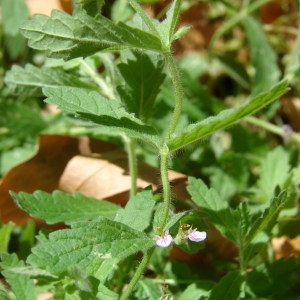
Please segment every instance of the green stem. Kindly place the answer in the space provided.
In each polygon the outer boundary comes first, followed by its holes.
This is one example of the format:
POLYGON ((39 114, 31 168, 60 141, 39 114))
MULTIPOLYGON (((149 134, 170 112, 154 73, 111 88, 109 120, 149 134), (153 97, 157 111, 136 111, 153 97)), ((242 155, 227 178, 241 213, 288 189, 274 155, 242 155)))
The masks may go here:
MULTIPOLYGON (((168 220, 171 202, 171 189, 168 174, 169 150, 165 143, 161 150, 160 170, 161 174, 161 178, 163 189, 163 196, 164 204, 162 217, 159 224, 160 227, 163 228, 168 220)), ((145 254, 142 260, 128 286, 126 290, 120 298, 119 300, 127 300, 148 264, 153 253, 155 248, 150 248, 145 254)))
POLYGON ((126 137, 125 140, 127 147, 128 158, 129 166, 129 173, 131 178, 131 182, 130 197, 135 196, 137 192, 137 179, 138 173, 137 166, 137 162, 135 150, 135 140, 131 138, 126 137))
POLYGON ((162 216, 159 225, 163 229, 169 217, 171 202, 171 188, 168 174, 169 158, 169 151, 167 146, 166 144, 162 147, 161 151, 160 166, 161 179, 163 190, 163 199, 164 203, 162 216))
POLYGON ((98 73, 93 70, 85 60, 82 60, 81 64, 85 69, 85 70, 87 73, 92 79, 100 88, 101 89, 101 93, 109 99, 111 99, 111 100, 115 98, 114 93, 111 87, 109 87, 105 81, 98 75, 98 73))
POLYGON ((127 288, 124 293, 123 293, 119 299, 120 300, 124 300, 128 299, 128 298, 132 292, 135 286, 139 280, 144 271, 148 264, 153 253, 155 248, 154 247, 150 249, 149 249, 144 255, 142 260, 137 269, 135 273, 127 287, 127 288))
POLYGON ((129 2, 132 7, 140 16, 149 29, 151 33, 155 36, 160 37, 160 35, 153 23, 150 17, 142 8, 139 3, 138 4, 136 0, 129 0, 129 2))
POLYGON ((266 121, 262 120, 252 116, 249 116, 244 119, 247 121, 247 122, 253 124, 271 132, 280 136, 285 139, 293 141, 297 143, 300 143, 300 136, 298 133, 294 133, 292 132, 287 138, 287 135, 283 128, 266 121))
POLYGON ((173 114, 171 122, 169 128, 169 137, 171 137, 175 131, 176 128, 181 114, 182 109, 182 105, 184 96, 183 91, 181 79, 179 70, 171 53, 167 53, 165 57, 170 73, 174 88, 175 100, 175 105, 173 114))

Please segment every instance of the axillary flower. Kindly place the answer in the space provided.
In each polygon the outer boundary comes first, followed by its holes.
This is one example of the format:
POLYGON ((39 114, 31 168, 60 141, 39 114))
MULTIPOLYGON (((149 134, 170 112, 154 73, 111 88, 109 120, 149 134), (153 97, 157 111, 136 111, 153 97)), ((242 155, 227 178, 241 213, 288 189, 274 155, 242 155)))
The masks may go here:
POLYGON ((157 230, 161 233, 160 235, 156 235, 153 239, 156 241, 156 245, 160 247, 166 248, 166 247, 170 246, 173 241, 178 245, 185 243, 188 239, 191 241, 196 242, 200 242, 205 240, 208 234, 204 231, 198 231, 197 228, 193 229, 190 224, 182 224, 184 225, 180 225, 179 230, 174 240, 170 234, 169 231, 163 232, 161 228, 157 228, 157 230))
POLYGON ((155 241, 156 239, 156 244, 157 246, 166 248, 166 247, 170 246, 171 242, 172 244, 173 239, 171 235, 170 236, 169 231, 166 231, 162 236, 156 235, 154 238, 155 241))
POLYGON ((193 229, 190 229, 188 232, 188 239, 195 242, 200 242, 206 239, 207 235, 208 234, 204 231, 201 232, 197 230, 197 228, 193 229))
POLYGON ((178 233, 174 240, 176 244, 180 245, 181 244, 186 243, 187 239, 194 242, 200 242, 205 240, 207 236, 207 233, 204 231, 198 231, 198 229, 197 228, 193 229, 190 224, 184 224, 180 225, 178 233))

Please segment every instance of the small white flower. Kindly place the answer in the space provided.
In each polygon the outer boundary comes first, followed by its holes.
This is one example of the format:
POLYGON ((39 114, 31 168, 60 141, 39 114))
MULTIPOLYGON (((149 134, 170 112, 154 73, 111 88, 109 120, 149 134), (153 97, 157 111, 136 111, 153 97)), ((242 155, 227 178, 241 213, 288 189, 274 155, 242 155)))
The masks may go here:
POLYGON ((166 248, 167 247, 172 243, 173 239, 171 235, 170 235, 168 231, 166 231, 163 236, 156 236, 155 235, 154 240, 156 240, 156 244, 157 246, 166 248))
POLYGON ((197 228, 193 229, 189 232, 188 237, 191 241, 198 242, 200 242, 206 239, 207 235, 207 233, 205 231, 201 232, 197 230, 197 228))

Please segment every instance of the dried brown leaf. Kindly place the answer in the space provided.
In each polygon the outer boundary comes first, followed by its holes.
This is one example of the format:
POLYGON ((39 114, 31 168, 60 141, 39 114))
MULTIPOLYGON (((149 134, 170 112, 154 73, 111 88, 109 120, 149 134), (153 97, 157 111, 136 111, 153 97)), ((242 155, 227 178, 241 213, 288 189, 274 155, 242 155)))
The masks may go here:
POLYGON ((66 165, 73 156, 80 154, 95 153, 110 151, 116 149, 116 145, 96 140, 89 140, 57 135, 41 135, 40 140, 38 153, 33 157, 27 161, 11 169, 4 177, 0 185, 0 220, 5 223, 12 221, 20 225, 25 223, 30 219, 27 214, 18 208, 9 195, 9 189, 18 192, 22 191, 30 193, 38 189, 48 192, 58 189, 60 177, 64 171, 66 165))
POLYGON ((55 9, 61 10, 63 9, 61 4, 59 0, 46 0, 48 1, 42 0, 27 0, 26 2, 29 9, 31 15, 38 13, 41 14, 50 15, 52 10, 55 9))
MULTIPOLYGON (((125 204, 130 188, 131 181, 128 169, 128 162, 126 153, 120 150, 116 150, 99 155, 87 156, 77 155, 72 158, 67 165, 60 179, 59 188, 67 192, 78 191, 85 195, 91 196, 100 199, 109 199, 120 204, 125 204)), ((139 176, 137 183, 138 188, 142 189, 152 184, 154 190, 158 189, 160 181, 158 169, 150 166, 140 161, 138 165, 139 176)), ((187 177, 183 174, 171 171, 170 170, 169 175, 171 180, 179 183, 178 181, 184 182, 187 177)))

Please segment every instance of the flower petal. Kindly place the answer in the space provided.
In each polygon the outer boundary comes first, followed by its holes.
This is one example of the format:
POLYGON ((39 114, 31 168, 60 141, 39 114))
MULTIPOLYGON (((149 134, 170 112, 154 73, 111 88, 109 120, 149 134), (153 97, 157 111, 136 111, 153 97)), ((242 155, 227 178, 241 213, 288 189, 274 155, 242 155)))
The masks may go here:
POLYGON ((189 233, 188 238, 192 241, 196 242, 200 242, 206 239, 207 235, 207 234, 205 231, 201 232, 196 230, 198 229, 195 229, 193 230, 189 233))
POLYGON ((171 235, 167 233, 163 236, 164 237, 158 236, 154 237, 154 238, 156 241, 156 245, 160 247, 164 247, 164 248, 169 246, 172 243, 173 239, 171 235))

